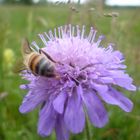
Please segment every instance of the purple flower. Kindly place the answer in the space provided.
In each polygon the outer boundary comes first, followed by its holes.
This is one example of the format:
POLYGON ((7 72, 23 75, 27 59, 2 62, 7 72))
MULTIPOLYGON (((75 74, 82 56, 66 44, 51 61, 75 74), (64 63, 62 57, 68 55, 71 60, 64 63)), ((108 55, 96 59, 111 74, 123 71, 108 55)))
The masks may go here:
MULTIPOLYGON (((22 76, 30 82, 26 85, 21 85, 21 89, 27 89, 28 91, 27 95, 26 95, 20 108, 20 113, 26 113, 31 111, 35 108, 40 105, 41 107, 39 115, 38 129, 38 133, 42 136, 47 136, 51 134, 54 129, 56 133, 57 140, 69 140, 69 132, 76 134, 82 132, 85 126, 85 114, 87 114, 91 123, 96 127, 100 128, 107 124, 108 120, 107 112, 102 102, 103 101, 109 104, 116 105, 126 112, 130 112, 133 107, 133 103, 126 97, 120 92, 115 89, 114 86, 119 86, 124 88, 128 90, 135 91, 136 87, 132 83, 132 78, 127 74, 125 70, 126 66, 123 64, 124 58, 121 52, 114 50, 111 45, 105 48, 100 45, 100 43, 104 36, 100 36, 96 42, 95 36, 97 31, 92 28, 91 29, 88 36, 85 35, 85 26, 83 26, 81 30, 79 26, 73 26, 69 25, 60 27, 58 29, 54 29, 54 32, 50 31, 48 33, 40 34, 39 35, 43 43, 42 50, 46 52, 55 60, 62 63, 57 63, 55 67, 57 72, 60 76, 60 79, 54 78, 48 78, 40 76, 36 76, 32 74, 29 70, 23 72, 22 76)), ((31 46, 38 46, 36 42, 32 42, 31 46)))

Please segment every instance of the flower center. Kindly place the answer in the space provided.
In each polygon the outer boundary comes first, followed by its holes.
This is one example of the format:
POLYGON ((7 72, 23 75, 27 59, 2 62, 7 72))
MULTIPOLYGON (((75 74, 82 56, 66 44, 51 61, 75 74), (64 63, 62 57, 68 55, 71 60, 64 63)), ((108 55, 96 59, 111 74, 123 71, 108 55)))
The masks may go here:
POLYGON ((75 64, 69 63, 70 64, 65 67, 62 68, 66 69, 64 73, 62 74, 65 75, 63 78, 65 81, 70 80, 68 81, 72 81, 77 85, 78 85, 82 83, 85 83, 86 82, 88 78, 88 74, 89 68, 93 67, 94 65, 93 64, 89 64, 81 68, 78 68, 80 67, 73 65, 75 64))

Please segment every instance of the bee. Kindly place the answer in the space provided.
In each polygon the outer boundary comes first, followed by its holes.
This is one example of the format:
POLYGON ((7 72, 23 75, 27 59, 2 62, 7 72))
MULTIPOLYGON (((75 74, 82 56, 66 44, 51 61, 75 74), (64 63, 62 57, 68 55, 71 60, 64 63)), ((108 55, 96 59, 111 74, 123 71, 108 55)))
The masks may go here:
POLYGON ((22 50, 23 60, 24 58, 23 62, 27 70, 32 71, 30 72, 37 76, 42 76, 50 78, 57 78, 57 79, 59 78, 59 74, 57 72, 56 74, 55 65, 57 62, 54 60, 52 58, 49 54, 45 52, 41 49, 38 49, 38 51, 33 50, 33 48, 31 48, 27 39, 24 39, 22 43, 22 50))

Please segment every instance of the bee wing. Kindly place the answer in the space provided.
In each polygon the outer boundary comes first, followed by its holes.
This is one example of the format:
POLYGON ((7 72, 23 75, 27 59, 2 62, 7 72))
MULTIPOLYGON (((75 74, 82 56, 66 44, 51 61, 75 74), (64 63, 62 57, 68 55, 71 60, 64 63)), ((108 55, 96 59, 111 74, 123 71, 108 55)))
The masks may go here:
POLYGON ((30 54, 32 51, 30 47, 29 42, 25 37, 22 41, 22 47, 21 51, 24 57, 25 54, 30 54))
POLYGON ((13 65, 12 71, 15 73, 20 73, 22 71, 27 69, 25 65, 23 64, 23 60, 19 60, 19 62, 18 60, 14 66, 13 65))

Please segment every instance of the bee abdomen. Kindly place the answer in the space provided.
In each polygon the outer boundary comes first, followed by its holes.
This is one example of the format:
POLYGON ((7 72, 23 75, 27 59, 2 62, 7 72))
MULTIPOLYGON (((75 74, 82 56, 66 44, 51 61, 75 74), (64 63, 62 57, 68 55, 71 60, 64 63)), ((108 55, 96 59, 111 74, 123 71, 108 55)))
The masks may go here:
POLYGON ((51 77, 55 76, 54 73, 54 67, 51 62, 48 61, 44 58, 42 58, 39 62, 37 66, 36 64, 36 69, 35 70, 37 74, 44 76, 51 77))
POLYGON ((29 66, 29 67, 33 74, 38 75, 49 77, 53 77, 57 75, 55 73, 54 71, 54 67, 53 63, 49 60, 48 60, 44 57, 40 55, 34 54, 30 57, 29 64, 28 62, 29 66))
POLYGON ((30 69, 33 73, 36 73, 36 67, 41 59, 42 58, 38 55, 34 54, 32 54, 29 60, 28 65, 30 69))

